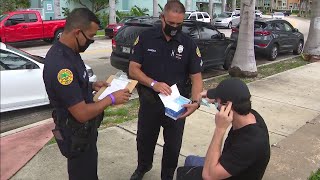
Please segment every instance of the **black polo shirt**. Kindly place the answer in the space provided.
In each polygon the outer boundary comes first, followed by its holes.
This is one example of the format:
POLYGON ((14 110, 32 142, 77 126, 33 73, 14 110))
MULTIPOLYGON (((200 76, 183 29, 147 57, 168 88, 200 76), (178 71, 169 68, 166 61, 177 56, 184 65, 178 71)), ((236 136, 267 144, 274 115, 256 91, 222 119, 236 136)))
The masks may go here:
POLYGON ((48 96, 51 103, 55 108, 68 108, 82 101, 89 103, 93 102, 92 88, 89 84, 89 80, 88 73, 86 69, 85 65, 79 53, 76 53, 70 48, 58 41, 51 47, 46 56, 44 65, 43 78, 48 96))
POLYGON ((201 72, 202 67, 202 60, 200 52, 197 46, 193 40, 187 35, 182 32, 177 34, 176 36, 169 41, 166 40, 162 30, 161 26, 157 26, 143 32, 136 40, 134 44, 133 52, 130 58, 130 60, 138 63, 142 65, 141 70, 149 77, 159 82, 165 82, 170 86, 177 83, 183 83, 188 78, 190 74, 195 74, 201 72))

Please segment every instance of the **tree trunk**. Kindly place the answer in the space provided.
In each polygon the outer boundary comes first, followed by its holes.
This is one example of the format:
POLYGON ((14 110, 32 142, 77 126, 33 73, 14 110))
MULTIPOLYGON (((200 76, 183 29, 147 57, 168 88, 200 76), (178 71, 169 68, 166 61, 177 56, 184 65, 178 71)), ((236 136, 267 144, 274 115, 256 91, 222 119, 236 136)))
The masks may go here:
POLYGON ((274 4, 274 0, 270 0, 270 12, 273 12, 274 4))
POLYGON ((208 8, 209 10, 209 14, 213 20, 213 0, 209 0, 209 8, 208 8))
POLYGON ((185 3, 186 12, 187 11, 191 11, 192 9, 192 0, 186 0, 185 3))
POLYGON ((235 11, 236 9, 236 0, 232 0, 232 11, 235 11))
POLYGON ((264 11, 265 8, 265 4, 264 6, 265 2, 266 1, 262 0, 262 8, 264 11))
POLYGON ((302 17, 303 3, 304 5, 303 0, 300 0, 299 12, 299 16, 302 17))
POLYGON ((226 0, 222 0, 222 4, 221 11, 224 12, 225 12, 226 2, 226 0))
POLYGON ((153 17, 159 17, 158 6, 158 0, 153 0, 153 17))
POLYGON ((303 54, 306 60, 320 60, 320 3, 318 0, 314 0, 312 1, 311 12, 312 12, 309 30, 308 37, 308 38, 305 45, 303 54))
POLYGON ((116 22, 116 13, 115 0, 109 0, 109 24, 117 23, 116 22))
POLYGON ((254 46, 254 20, 255 16, 254 12, 255 8, 255 0, 241 0, 241 21, 238 38, 236 51, 230 70, 229 68, 229 73, 231 76, 242 77, 256 77, 258 73, 257 74, 257 69, 255 57, 254 46))

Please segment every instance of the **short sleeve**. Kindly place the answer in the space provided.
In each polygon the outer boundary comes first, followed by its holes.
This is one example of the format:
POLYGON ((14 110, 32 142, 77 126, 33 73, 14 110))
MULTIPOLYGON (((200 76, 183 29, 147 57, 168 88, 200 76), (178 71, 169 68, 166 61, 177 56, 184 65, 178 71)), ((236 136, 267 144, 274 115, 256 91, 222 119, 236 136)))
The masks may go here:
POLYGON ((189 66, 188 66, 190 74, 194 74, 198 73, 202 71, 202 67, 203 63, 200 50, 199 49, 196 44, 192 41, 191 53, 189 57, 190 57, 189 62, 189 66))
POLYGON ((253 163, 255 162, 256 158, 256 152, 255 148, 252 144, 246 143, 243 143, 239 144, 234 144, 229 147, 228 150, 224 151, 221 156, 219 160, 220 164, 224 167, 224 169, 228 172, 233 176, 235 176, 246 169, 247 168, 253 163))
POLYGON ((77 74, 76 75, 75 71, 70 68, 61 68, 56 71, 56 78, 53 78, 53 86, 56 96, 62 104, 64 104, 66 108, 68 108, 84 100, 84 99, 80 86, 79 86, 77 74))
POLYGON ((143 38, 142 36, 138 36, 135 41, 133 45, 132 53, 130 57, 130 61, 132 61, 136 62, 140 64, 142 64, 143 60, 143 38))

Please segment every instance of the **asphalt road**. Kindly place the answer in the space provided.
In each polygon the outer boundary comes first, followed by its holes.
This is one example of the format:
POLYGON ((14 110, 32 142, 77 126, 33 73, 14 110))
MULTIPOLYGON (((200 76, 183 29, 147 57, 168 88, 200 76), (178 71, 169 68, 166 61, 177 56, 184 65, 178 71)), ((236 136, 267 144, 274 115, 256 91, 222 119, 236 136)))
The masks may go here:
MULTIPOLYGON (((111 44, 111 40, 103 37, 96 39, 95 43, 90 46, 87 51, 81 54, 82 57, 85 63, 91 67, 98 78, 98 80, 103 80, 110 76, 111 74, 115 74, 118 70, 112 67, 110 63, 110 56, 112 51, 111 44)), ((1 122, 0 129, 1 133, 7 131, 30 124, 52 117, 51 116, 52 109, 49 104, 48 106, 44 106, 9 112, 4 113, 0 113, 0 118, 1 122)), ((14 46, 35 55, 45 56, 51 45, 42 41, 37 41, 33 42, 11 44, 14 46)), ((305 36, 305 41, 307 38, 310 21, 301 18, 293 17, 286 18, 292 25, 300 30, 305 36)), ((203 74, 203 79, 208 78, 226 73, 228 73, 221 68, 214 69, 206 70, 203 74)), ((263 57, 257 55, 256 59, 257 65, 264 64, 270 62, 263 57)), ((226 37, 230 37, 231 31, 230 29, 218 29, 226 35, 226 37)), ((280 60, 292 56, 292 54, 280 54, 277 60, 280 60)))

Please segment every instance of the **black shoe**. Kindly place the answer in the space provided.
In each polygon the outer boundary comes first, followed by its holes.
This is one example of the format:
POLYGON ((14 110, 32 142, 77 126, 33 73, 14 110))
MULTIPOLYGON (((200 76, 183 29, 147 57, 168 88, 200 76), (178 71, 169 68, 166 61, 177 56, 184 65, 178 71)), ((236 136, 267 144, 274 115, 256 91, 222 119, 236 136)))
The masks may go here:
POLYGON ((130 179, 131 180, 142 180, 142 179, 146 172, 150 171, 152 168, 152 166, 149 167, 145 169, 142 170, 141 171, 138 167, 132 175, 130 179))

